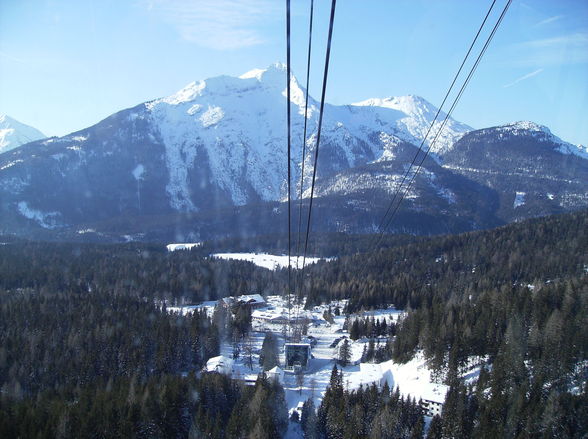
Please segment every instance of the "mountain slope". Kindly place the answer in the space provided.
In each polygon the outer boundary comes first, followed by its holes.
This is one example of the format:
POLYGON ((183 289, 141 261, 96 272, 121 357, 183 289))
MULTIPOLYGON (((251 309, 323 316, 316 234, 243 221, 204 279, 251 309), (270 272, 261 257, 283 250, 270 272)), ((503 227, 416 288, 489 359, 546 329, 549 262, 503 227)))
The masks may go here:
MULTIPOLYGON (((120 111, 93 126, 67 136, 36 141, 0 156, 0 227, 4 233, 30 233, 43 230, 85 234, 87 230, 152 239, 173 239, 189 236, 193 239, 276 232, 282 229, 286 191, 286 75, 284 66, 277 64, 263 70, 254 70, 239 77, 222 76, 192 83, 175 94, 120 111)), ((549 159, 540 170, 541 179, 576 181, 565 197, 578 202, 557 202, 549 198, 540 200, 535 209, 516 209, 516 215, 505 208, 513 191, 530 193, 525 184, 533 182, 533 160, 529 154, 527 168, 516 170, 507 159, 518 154, 508 132, 480 135, 494 129, 476 131, 451 119, 404 202, 392 230, 423 234, 463 231, 497 225, 518 218, 575 209, 587 204, 582 191, 587 188, 583 176, 586 160, 573 154, 577 148, 528 125, 518 127, 516 139, 528 138, 529 149, 549 147, 549 159), (478 166, 487 166, 490 173, 502 173, 504 180, 499 185, 479 177, 478 166), (479 164, 491 136, 495 153, 487 164, 479 164), (525 177, 523 183, 511 181, 521 171, 525 177), (509 152, 501 156, 500 147, 509 152)), ((373 99, 353 105, 326 105, 317 173, 317 230, 372 232, 401 181, 438 109, 416 95, 392 98, 373 99)), ((296 199, 299 193, 304 105, 304 90, 292 76, 292 198, 296 199)), ((309 196, 318 117, 318 103, 310 97, 304 198, 309 196)), ((428 148, 432 134, 423 144, 428 148)))
MULTIPOLYGON (((422 98, 417 96, 409 95, 408 96, 392 97, 381 99, 371 99, 355 104, 357 106, 366 106, 373 107, 376 113, 382 112, 382 109, 391 109, 399 111, 406 114, 406 117, 401 117, 396 124, 413 137, 401 136, 405 140, 419 145, 423 138, 427 138, 424 144, 425 147, 428 147, 443 124, 442 123, 446 116, 446 113, 442 112, 437 113, 438 109, 422 98), (431 124, 437 115, 437 119, 431 128, 431 124)), ((472 128, 449 117, 444 128, 431 148, 431 153, 441 155, 452 149, 453 144, 457 140, 465 133, 472 130, 472 128)))
MULTIPOLYGON (((2 214, 11 217, 5 224, 16 223, 24 217, 45 228, 63 227, 125 215, 186 213, 193 214, 207 210, 256 203, 283 200, 286 195, 286 176, 285 101, 285 68, 281 65, 274 65, 265 70, 255 70, 237 78, 223 76, 193 83, 171 96, 145 103, 112 115, 94 126, 61 138, 52 138, 34 143, 2 157, 0 178, 4 183, 2 214)), ((422 121, 410 121, 411 115, 398 109, 364 106, 330 106, 326 108, 318 173, 319 178, 379 159, 393 157, 395 146, 404 141, 415 141, 415 136, 405 128, 418 126, 422 121)), ((304 92, 292 76, 293 132, 293 180, 298 182, 301 164, 304 92)), ((316 126, 318 122, 317 103, 310 99, 306 185, 311 174, 316 126)), ((459 132, 451 128, 446 136, 457 136, 459 132)), ((411 108, 424 104, 424 100, 418 100, 411 108)))
MULTIPOLYGON (((286 167, 283 158, 286 154, 285 125, 285 73, 283 65, 274 65, 265 70, 255 70, 236 78, 223 76, 193 83, 171 96, 146 104, 149 120, 165 146, 167 167, 170 177, 167 188, 174 209, 193 211, 199 208, 190 197, 188 177, 198 155, 206 161, 213 181, 230 194, 234 204, 242 205, 257 199, 266 201, 283 199, 286 195, 285 181, 286 167)), ((319 174, 327 175, 381 158, 401 141, 411 142, 420 141, 429 119, 417 116, 437 110, 421 98, 402 97, 405 106, 375 107, 371 105, 341 106, 327 105, 323 125, 323 138, 319 174)), ((296 182, 300 176, 304 105, 304 91, 293 76, 291 80, 293 112, 292 137, 293 177, 296 182)), ((305 167, 311 174, 315 132, 318 121, 318 103, 311 98, 309 104, 309 153, 305 167)), ((444 131, 446 138, 455 138, 472 128, 455 122, 444 131)))
POLYGON ((508 222, 525 218, 578 209, 588 205, 588 155, 583 152, 581 148, 563 141, 554 135, 545 127, 529 122, 519 122, 511 124, 473 131, 464 135, 443 158, 443 166, 447 169, 465 176, 481 184, 496 190, 500 197, 499 217, 508 222))
POLYGON ((38 130, 28 125, 22 123, 6 115, 0 115, 0 154, 11 150, 18 147, 23 144, 40 139, 47 137, 38 130))

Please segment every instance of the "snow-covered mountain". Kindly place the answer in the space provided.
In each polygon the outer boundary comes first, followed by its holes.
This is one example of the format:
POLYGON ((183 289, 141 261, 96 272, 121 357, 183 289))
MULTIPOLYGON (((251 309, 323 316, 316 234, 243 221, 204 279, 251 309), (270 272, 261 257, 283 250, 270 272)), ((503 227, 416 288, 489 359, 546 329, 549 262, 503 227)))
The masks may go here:
POLYGON ((523 138, 531 136, 540 143, 549 143, 557 145, 557 150, 564 154, 572 154, 583 158, 588 159, 588 146, 576 145, 564 141, 552 133, 551 132, 548 127, 529 121, 519 121, 513 123, 495 127, 497 132, 515 138, 523 138))
POLYGON ((445 118, 446 114, 419 96, 410 95, 406 96, 370 99, 353 105, 374 107, 374 112, 379 113, 384 109, 392 109, 404 114, 396 122, 396 126, 399 130, 399 136, 404 140, 419 145, 425 139, 424 144, 425 148, 431 146, 431 153, 439 155, 449 151, 453 145, 464 133, 472 130, 472 128, 451 118, 448 119, 443 130, 437 135, 445 118), (431 128, 431 123, 435 121, 431 128))
POLYGON ((0 154, 11 150, 23 144, 47 137, 42 132, 28 125, 22 123, 6 115, 0 114, 0 154))
MULTIPOLYGON (((265 233, 282 230, 283 201, 286 197, 286 74, 284 66, 277 63, 264 70, 257 69, 238 77, 221 76, 191 83, 173 95, 125 109, 88 128, 66 136, 36 141, 0 156, 0 219, 5 232, 40 229, 73 231, 81 234, 95 230, 132 234, 158 230, 159 236, 196 239, 235 233, 265 233)), ((317 175, 317 227, 326 230, 373 231, 377 216, 385 210, 430 126, 438 109, 420 97, 406 96, 369 100, 352 105, 326 105, 317 175)), ((403 203, 404 225, 396 229, 417 234, 467 230, 501 224, 513 216, 503 212, 500 193, 470 169, 478 168, 479 152, 491 138, 495 149, 503 147, 511 151, 482 166, 504 167, 509 154, 516 157, 519 140, 550 151, 550 163, 541 170, 547 179, 556 174, 575 181, 588 164, 572 146, 556 138, 546 128, 523 123, 477 131, 451 118, 431 150, 435 153, 423 163, 423 169, 403 203), (556 169, 569 160, 576 165, 556 169)), ((292 180, 298 186, 302 164, 304 89, 291 77, 293 120, 292 180)), ((304 196, 308 196, 318 116, 318 103, 310 97, 304 196)), ((580 201, 549 200, 543 211, 563 210, 588 204, 584 199, 585 183, 569 190, 566 200, 573 198, 580 201)), ((437 130, 433 129, 423 144, 427 150, 437 130)), ((296 200, 300 187, 296 187, 291 196, 296 200)))
MULTIPOLYGON (((160 138, 165 147, 166 166, 170 175, 167 189, 173 209, 193 211, 199 208, 190 197, 188 177, 197 157, 206 157, 212 180, 222 189, 230 194, 233 204, 242 205, 252 201, 251 189, 262 201, 283 199, 286 195, 284 180, 287 165, 283 159, 286 153, 285 70, 284 65, 276 64, 264 70, 256 69, 237 78, 222 76, 192 83, 172 96, 147 103, 145 112, 136 112, 132 117, 148 117, 153 135, 160 138)), ((373 100, 351 106, 327 105, 323 123, 323 147, 321 151, 321 172, 328 174, 393 155, 393 147, 402 141, 415 143, 421 141, 437 109, 423 99, 415 96, 404 96, 379 101, 373 100)), ((293 113, 293 163, 294 181, 299 181, 301 161, 305 91, 292 76, 291 81, 293 113)), ((453 141, 472 128, 452 120, 444 130, 435 148, 435 152, 449 149, 453 141)), ((318 103, 310 98, 309 118, 310 136, 307 142, 310 152, 314 150, 314 136, 318 120, 318 103)), ((309 153, 305 167, 312 172, 312 157, 309 153)))

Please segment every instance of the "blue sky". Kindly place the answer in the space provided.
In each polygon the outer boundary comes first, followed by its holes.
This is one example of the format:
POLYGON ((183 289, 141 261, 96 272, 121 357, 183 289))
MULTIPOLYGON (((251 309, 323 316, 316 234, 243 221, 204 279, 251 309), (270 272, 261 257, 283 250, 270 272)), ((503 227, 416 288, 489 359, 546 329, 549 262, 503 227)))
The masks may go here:
MULTIPOLYGON (((89 126, 119 110, 147 100, 171 94, 192 81, 222 74, 235 75, 285 59, 285 0, 0 0, 0 111, 40 129, 48 135, 61 135, 89 126)), ((588 144, 588 2, 584 0, 515 0, 498 33, 453 115, 476 129, 519 120, 529 120, 549 126, 553 132, 569 142, 588 144)), ((417 94, 438 106, 491 0, 338 0, 327 101, 342 105, 374 97, 417 94)), ((304 75, 309 0, 293 0, 293 69, 301 81, 304 75)), ((316 26, 311 93, 318 98, 330 1, 316 0, 316 26)), ((497 0, 497 14, 507 0, 497 0)))

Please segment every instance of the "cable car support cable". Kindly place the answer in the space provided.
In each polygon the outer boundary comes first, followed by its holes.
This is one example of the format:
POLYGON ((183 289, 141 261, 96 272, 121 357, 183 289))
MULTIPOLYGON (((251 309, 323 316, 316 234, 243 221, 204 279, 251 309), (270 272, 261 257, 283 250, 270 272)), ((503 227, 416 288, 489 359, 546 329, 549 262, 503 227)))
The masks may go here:
POLYGON ((312 175, 311 191, 310 196, 304 249, 302 266, 301 271, 300 296, 303 297, 304 285, 304 274, 305 264, 308 247, 308 243, 311 224, 311 219, 315 185, 318 159, 321 135, 326 90, 330 56, 334 21, 336 5, 336 0, 332 0, 330 16, 328 36, 326 53, 322 88, 317 132, 316 141, 313 172, 312 175))

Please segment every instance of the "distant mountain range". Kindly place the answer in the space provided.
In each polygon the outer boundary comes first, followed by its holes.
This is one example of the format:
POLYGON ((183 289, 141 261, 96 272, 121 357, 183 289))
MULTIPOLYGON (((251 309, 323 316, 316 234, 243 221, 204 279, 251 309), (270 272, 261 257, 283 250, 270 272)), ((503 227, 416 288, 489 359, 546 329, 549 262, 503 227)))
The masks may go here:
POLYGON ((28 125, 22 123, 6 115, 0 115, 0 154, 9 151, 22 145, 40 139, 47 137, 42 132, 28 125))
MULTIPOLYGON (((286 72, 278 63, 266 69, 251 71, 237 78, 222 76, 192 83, 173 95, 123 110, 86 129, 61 137, 34 141, 0 155, 0 228, 2 233, 68 239, 95 239, 196 240, 224 236, 244 236, 285 231, 286 165, 286 72)), ((389 229, 394 232, 425 234, 463 231, 490 227, 525 218, 588 207, 588 151, 555 137, 548 129, 528 121, 477 130, 450 118, 389 229)), ((417 95, 368 100, 352 105, 326 105, 320 151, 313 230, 361 232, 373 232, 413 158, 438 109, 417 95)), ((298 199, 300 174, 305 91, 292 76, 293 142, 292 160, 293 198, 298 199)), ((303 199, 308 196, 318 117, 318 102, 310 99, 303 199)), ((431 134, 423 146, 429 148, 431 134)), ((437 121, 432 133, 441 125, 437 121)))

